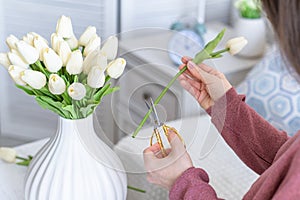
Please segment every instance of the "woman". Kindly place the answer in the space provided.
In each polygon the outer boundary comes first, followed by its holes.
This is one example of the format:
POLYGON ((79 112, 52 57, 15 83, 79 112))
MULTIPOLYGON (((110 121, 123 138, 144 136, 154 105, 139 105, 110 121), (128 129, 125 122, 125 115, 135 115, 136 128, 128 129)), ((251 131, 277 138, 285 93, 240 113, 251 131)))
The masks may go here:
MULTIPOLYGON (((243 199, 260 199, 264 200, 269 199, 300 199, 300 131, 292 137, 290 139, 284 131, 279 131, 262 118, 252 109, 244 103, 244 96, 237 94, 235 90, 227 80, 223 74, 206 65, 202 64, 198 66, 186 58, 183 58, 184 65, 187 64, 188 69, 180 78, 180 82, 183 87, 192 94, 199 103, 211 116, 212 121, 225 140, 228 144, 245 164, 260 175, 260 176, 245 195, 243 199)), ((180 199, 218 199, 215 191, 209 184, 209 178, 206 172, 200 168, 194 168, 191 160, 183 145, 175 133, 170 133, 169 138, 171 145, 171 150, 167 157, 161 158, 157 144, 145 149, 144 154, 145 167, 148 172, 147 178, 151 182, 162 186, 170 190, 169 196, 171 200, 180 199)), ((297 0, 261 0, 267 15, 273 26, 279 42, 282 51, 292 69, 300 74, 300 36, 298 32, 300 29, 300 2, 297 0)))

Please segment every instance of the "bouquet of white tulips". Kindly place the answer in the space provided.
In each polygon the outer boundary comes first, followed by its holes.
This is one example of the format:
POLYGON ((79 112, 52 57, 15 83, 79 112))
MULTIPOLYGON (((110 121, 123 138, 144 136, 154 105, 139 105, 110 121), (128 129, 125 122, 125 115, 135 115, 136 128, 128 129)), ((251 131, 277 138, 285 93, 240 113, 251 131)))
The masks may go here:
POLYGON ((84 118, 93 113, 93 112, 104 96, 118 90, 118 87, 111 87, 110 78, 117 79, 123 72, 127 62, 122 58, 116 58, 118 47, 118 39, 114 36, 109 37, 101 48, 101 38, 97 35, 95 26, 88 26, 78 40, 73 32, 72 23, 69 17, 62 16, 58 21, 56 27, 56 32, 51 35, 51 47, 49 46, 48 41, 38 34, 33 32, 28 33, 20 40, 16 37, 11 35, 5 40, 10 50, 8 53, 0 53, 0 64, 4 66, 18 87, 30 95, 34 96, 39 105, 54 112, 67 119, 77 119, 84 118))

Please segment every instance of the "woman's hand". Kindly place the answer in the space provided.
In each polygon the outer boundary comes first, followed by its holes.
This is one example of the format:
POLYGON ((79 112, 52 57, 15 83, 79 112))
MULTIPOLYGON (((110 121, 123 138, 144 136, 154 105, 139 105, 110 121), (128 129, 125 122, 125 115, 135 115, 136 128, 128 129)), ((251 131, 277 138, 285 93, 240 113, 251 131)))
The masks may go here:
POLYGON ((176 180, 184 171, 193 166, 191 159, 185 148, 184 144, 182 142, 176 134, 170 130, 168 133, 168 138, 170 142, 171 148, 166 150, 168 155, 164 158, 162 157, 160 148, 157 142, 155 145, 149 147, 144 150, 144 164, 147 171, 147 180, 152 183, 159 185, 167 189, 171 189, 172 185, 174 184, 176 180))
POLYGON ((202 108, 207 109, 213 105, 214 105, 214 102, 224 95, 232 86, 226 78, 222 73, 204 64, 197 65, 190 60, 192 59, 183 56, 182 61, 184 64, 179 67, 181 70, 186 64, 188 68, 179 78, 181 85, 192 95, 194 96, 197 101, 198 101, 202 108))

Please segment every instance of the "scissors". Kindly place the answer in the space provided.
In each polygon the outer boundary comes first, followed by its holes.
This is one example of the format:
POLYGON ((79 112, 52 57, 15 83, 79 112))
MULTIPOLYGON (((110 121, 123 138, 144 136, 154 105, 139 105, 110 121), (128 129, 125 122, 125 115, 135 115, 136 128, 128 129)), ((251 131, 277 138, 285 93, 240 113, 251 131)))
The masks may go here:
POLYGON ((154 121, 154 126, 152 135, 150 139, 150 146, 154 145, 153 144, 153 138, 155 135, 156 139, 157 143, 158 143, 162 153, 162 156, 166 158, 167 154, 162 141, 160 132, 161 130, 163 131, 165 136, 168 137, 168 132, 171 130, 178 136, 183 143, 184 143, 184 140, 175 128, 168 126, 159 120, 159 119, 155 105, 151 97, 150 98, 150 104, 145 100, 146 105, 149 110, 152 109, 153 112, 152 113, 154 121))

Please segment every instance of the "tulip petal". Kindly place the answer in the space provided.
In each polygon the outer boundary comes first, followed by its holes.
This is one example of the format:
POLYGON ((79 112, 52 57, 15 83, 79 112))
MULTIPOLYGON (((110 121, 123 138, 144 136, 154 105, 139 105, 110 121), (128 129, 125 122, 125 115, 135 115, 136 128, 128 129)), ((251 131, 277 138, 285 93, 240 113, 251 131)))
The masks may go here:
POLYGON ((79 40, 79 45, 84 46, 86 46, 90 40, 95 34, 96 36, 96 27, 92 26, 88 26, 81 36, 79 40))
POLYGON ((101 42, 101 38, 95 34, 90 40, 84 50, 83 55, 86 56, 90 53, 96 50, 99 50, 100 48, 101 42))
POLYGON ((83 68, 83 59, 82 54, 80 50, 75 50, 77 51, 73 51, 70 55, 70 57, 67 63, 66 68, 67 72, 70 74, 80 74, 82 72, 83 68))
POLYGON ((123 72, 125 68, 126 64, 126 60, 122 58, 117 58, 117 59, 110 62, 107 68, 107 70, 106 70, 108 75, 112 78, 117 79, 123 72))
POLYGON ((6 53, 0 53, 0 65, 4 66, 7 70, 11 64, 9 58, 8 59, 8 54, 6 53))
POLYGON ((0 159, 1 159, 9 163, 15 163, 17 154, 15 150, 11 148, 3 147, 1 147, 0 150, 0 159))
POLYGON ((34 63, 38 60, 39 56, 39 52, 32 46, 23 41, 19 41, 17 44, 16 42, 17 50, 22 57, 25 62, 29 64, 33 64, 34 63))
POLYGON ((7 54, 11 64, 17 66, 25 68, 29 68, 29 66, 22 58, 16 50, 12 50, 12 52, 8 52, 8 54, 7 54))
POLYGON ((6 43, 10 49, 10 50, 15 49, 17 49, 16 44, 18 41, 19 43, 19 39, 13 35, 9 35, 6 40, 6 43))
POLYGON ((71 19, 70 17, 67 17, 63 15, 64 16, 62 16, 58 19, 56 27, 56 31, 57 35, 58 35, 65 39, 71 38, 74 34, 73 33, 73 29, 71 19))
POLYGON ((25 82, 30 86, 35 89, 39 89, 43 88, 46 84, 46 76, 42 73, 38 71, 30 70, 23 70, 25 71, 21 72, 21 79, 25 82))
POLYGON ((117 55, 118 45, 118 38, 115 36, 110 36, 104 44, 101 50, 102 51, 106 54, 108 59, 111 60, 115 59, 117 55))
POLYGON ((103 86, 105 82, 105 77, 104 70, 102 70, 99 66, 96 66, 92 67, 88 75, 87 79, 87 83, 90 87, 95 88, 99 88, 103 86))
POLYGON ((107 58, 105 54, 99 50, 96 50, 87 55, 88 56, 84 59, 83 66, 83 70, 84 74, 88 74, 91 69, 91 67, 96 66, 96 65, 100 67, 103 71, 107 68, 107 58))
POLYGON ((55 74, 51 74, 49 78, 48 84, 48 88, 51 93, 57 95, 59 95, 65 92, 66 88, 66 86, 65 82, 59 75, 55 74))
POLYGON ((71 98, 75 100, 80 100, 84 98, 86 94, 86 91, 85 87, 82 83, 74 82, 76 83, 72 83, 68 88, 68 93, 71 98))
POLYGON ((43 53, 44 63, 48 71, 52 72, 56 72, 60 70, 63 64, 63 63, 59 56, 50 48, 46 48, 43 53))
POLYGON ((26 70, 25 68, 17 66, 11 65, 10 65, 8 69, 8 72, 9 74, 16 84, 21 85, 26 85, 26 84, 21 78, 21 73, 25 70, 26 70))

